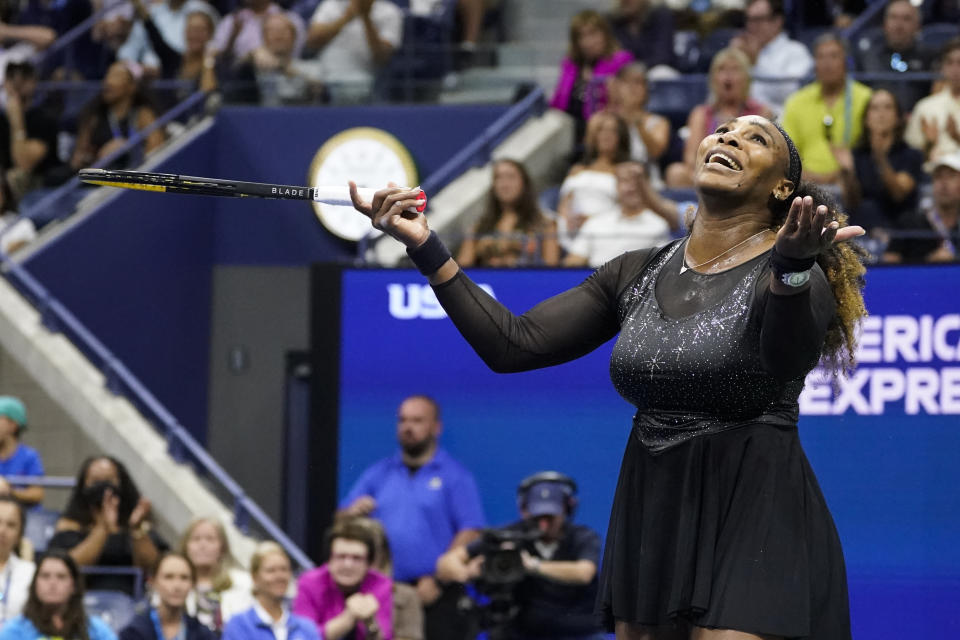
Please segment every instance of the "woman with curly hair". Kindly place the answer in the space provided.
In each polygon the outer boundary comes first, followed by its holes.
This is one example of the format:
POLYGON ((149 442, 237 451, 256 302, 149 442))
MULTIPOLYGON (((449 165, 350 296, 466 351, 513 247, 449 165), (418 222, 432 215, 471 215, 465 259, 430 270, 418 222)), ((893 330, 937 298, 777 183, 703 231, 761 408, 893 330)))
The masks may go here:
POLYGON ((514 372, 558 364, 583 356, 618 334, 609 369, 616 388, 636 409, 613 503, 600 580, 598 608, 619 640, 691 638, 695 640, 805 638, 813 640, 848 640, 850 629, 844 559, 836 529, 798 436, 799 397, 806 375, 818 362, 838 374, 853 364, 856 323, 863 315, 861 255, 847 240, 864 232, 801 181, 801 160, 791 140, 778 126, 759 116, 744 116, 723 123, 698 147, 694 175, 700 208, 688 236, 658 248, 628 252, 604 265, 579 286, 543 302, 518 318, 476 285, 460 270, 421 215, 408 212, 420 193, 398 188, 381 189, 368 204, 352 188, 354 205, 378 227, 405 244, 412 260, 430 281, 441 304, 467 340, 495 372, 514 372))
POLYGON ((86 615, 83 603, 84 592, 78 567, 69 554, 58 550, 50 550, 43 555, 38 564, 31 583, 27 600, 22 614, 8 621, 0 632, 0 640, 47 640, 53 638, 65 640, 116 640, 116 635, 104 621, 97 617, 86 615))

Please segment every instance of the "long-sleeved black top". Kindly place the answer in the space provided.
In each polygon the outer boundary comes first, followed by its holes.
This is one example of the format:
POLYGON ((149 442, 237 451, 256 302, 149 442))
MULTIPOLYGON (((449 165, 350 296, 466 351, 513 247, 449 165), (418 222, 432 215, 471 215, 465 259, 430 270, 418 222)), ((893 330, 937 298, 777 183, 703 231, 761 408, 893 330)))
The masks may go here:
POLYGON ((461 273, 435 288, 437 297, 461 333, 490 368, 498 372, 516 372, 560 364, 586 354, 620 333, 611 358, 611 377, 617 390, 638 409, 633 422, 643 443, 651 450, 659 451, 698 435, 756 423, 795 427, 798 414, 797 401, 805 376, 818 360, 836 306, 828 281, 818 266, 813 269, 810 289, 794 295, 779 295, 769 292, 769 253, 724 272, 705 276, 692 270, 681 272, 684 239, 660 249, 630 252, 604 265, 578 286, 545 301, 518 317, 461 273))

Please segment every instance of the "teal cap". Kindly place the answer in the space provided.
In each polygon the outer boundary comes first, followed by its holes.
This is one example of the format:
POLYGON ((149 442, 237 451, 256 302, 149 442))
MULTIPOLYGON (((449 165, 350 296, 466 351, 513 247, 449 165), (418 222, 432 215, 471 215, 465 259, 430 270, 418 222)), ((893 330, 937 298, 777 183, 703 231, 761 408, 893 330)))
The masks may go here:
POLYGON ((14 422, 22 429, 26 429, 26 410, 24 404, 17 398, 10 396, 0 396, 0 416, 4 416, 10 419, 14 422))

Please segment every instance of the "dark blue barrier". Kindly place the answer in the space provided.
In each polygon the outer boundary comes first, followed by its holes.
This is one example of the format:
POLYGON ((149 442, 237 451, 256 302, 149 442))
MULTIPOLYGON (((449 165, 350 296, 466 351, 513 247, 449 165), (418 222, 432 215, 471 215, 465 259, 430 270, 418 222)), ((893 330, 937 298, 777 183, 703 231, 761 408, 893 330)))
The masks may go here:
MULTIPOLYGON (((960 265, 874 268, 867 274, 867 307, 872 315, 864 326, 860 367, 833 399, 827 386, 809 384, 802 398, 801 438, 834 516, 844 545, 851 588, 854 637, 881 640, 952 637, 960 618, 960 490, 960 468, 955 461, 960 442, 960 308, 951 294, 960 282, 960 265)), ((339 410, 339 490, 341 497, 367 465, 396 451, 395 411, 403 396, 424 392, 437 398, 443 409, 442 445, 476 474, 491 525, 516 519, 515 486, 527 473, 553 468, 572 475, 581 486, 577 520, 604 532, 622 452, 630 431, 633 408, 615 393, 609 379, 610 342, 585 358, 562 366, 515 375, 496 375, 487 370, 446 317, 423 278, 413 271, 350 270, 343 272, 339 410)), ((589 272, 577 270, 471 270, 475 281, 490 286, 498 299, 517 312, 582 281, 589 272)))

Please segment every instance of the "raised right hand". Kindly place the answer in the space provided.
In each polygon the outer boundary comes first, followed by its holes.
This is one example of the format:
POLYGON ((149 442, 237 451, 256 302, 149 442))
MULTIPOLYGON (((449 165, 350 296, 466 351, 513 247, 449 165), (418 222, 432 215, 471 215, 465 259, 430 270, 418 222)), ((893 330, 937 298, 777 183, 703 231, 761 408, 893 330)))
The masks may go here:
POLYGON ((410 248, 414 248, 424 243, 429 236, 430 231, 424 214, 411 211, 424 203, 419 199, 422 192, 418 189, 412 190, 399 187, 391 182, 387 188, 379 190, 374 194, 373 200, 370 204, 360 198, 355 181, 349 181, 351 199, 355 209, 370 218, 374 227, 381 230, 410 248))

